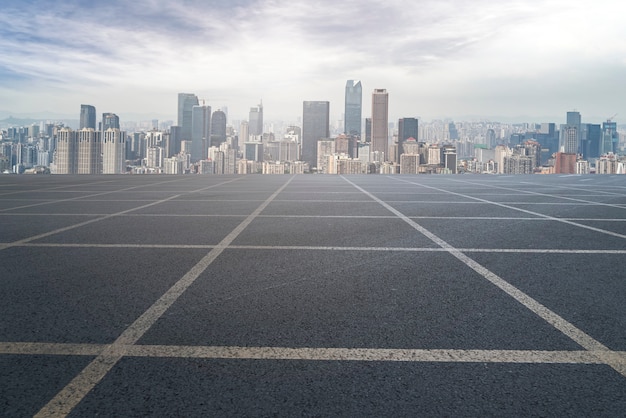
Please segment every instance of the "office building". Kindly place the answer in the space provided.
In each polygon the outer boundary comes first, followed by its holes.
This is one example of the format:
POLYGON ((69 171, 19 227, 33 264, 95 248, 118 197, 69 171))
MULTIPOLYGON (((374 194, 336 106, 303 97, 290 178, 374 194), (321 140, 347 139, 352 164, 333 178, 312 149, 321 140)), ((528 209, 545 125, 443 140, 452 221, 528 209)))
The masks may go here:
POLYGON ((329 166, 329 157, 335 155, 335 141, 329 139, 327 140, 321 140, 317 141, 317 161, 316 165, 318 173, 322 173, 326 174, 330 173, 329 166))
POLYGON ((227 137, 226 133, 227 121, 225 112, 218 110, 213 113, 211 119, 211 139, 210 146, 218 147, 225 142, 227 137))
POLYGON ((360 81, 348 80, 345 89, 345 102, 344 125, 344 134, 361 137, 362 103, 362 86, 360 81))
POLYGON ((321 139, 326 139, 330 137, 329 114, 330 105, 328 101, 303 101, 303 107, 302 152, 302 161, 308 163, 310 168, 316 167, 317 161, 317 141, 321 139))
POLYGON ((101 155, 102 151, 101 146, 101 133, 91 128, 82 128, 76 132, 76 174, 100 174, 102 169, 101 164, 101 155))
POLYGON ((81 104, 80 119, 80 129, 87 128, 96 129, 96 110, 94 106, 90 105, 81 104))
POLYGON ((380 157, 381 161, 388 160, 388 114, 388 93, 386 89, 375 89, 372 95, 372 99, 371 144, 371 153, 377 153, 380 157))
POLYGON ((616 153, 618 149, 619 139, 619 135, 617 131, 617 123, 609 119, 602 124, 602 131, 601 148, 598 156, 605 154, 612 153, 610 152, 616 153))
POLYGON ((249 142, 244 144, 244 159, 251 161, 258 162, 263 162, 264 156, 263 144, 260 142, 249 142))
POLYGON ((189 93, 178 93, 178 119, 177 124, 181 129, 180 134, 181 140, 191 140, 192 130, 192 119, 193 107, 199 104, 197 96, 189 93))
POLYGON ((116 114, 112 113, 103 113, 102 122, 102 131, 106 131, 110 128, 115 129, 120 129, 120 125, 119 118, 116 114))
POLYGON ((103 132, 102 145, 102 170, 103 174, 121 174, 125 173, 125 161, 126 157, 125 153, 126 149, 126 132, 118 130, 118 129, 110 128, 103 132))
POLYGON ((249 123, 246 121, 241 121, 238 136, 238 141, 241 145, 249 141, 249 123))
POLYGON ((411 138, 416 141, 418 138, 418 118, 401 118, 398 122, 398 152, 397 161, 400 162, 400 156, 404 151, 403 145, 407 140, 411 138))
POLYGON ((253 136, 257 136, 262 135, 264 130, 263 119, 263 106, 261 102, 257 107, 251 107, 249 114, 249 122, 248 120, 249 128, 249 135, 253 136))
POLYGON ((573 111, 567 113, 566 124, 561 126, 560 143, 559 147, 565 154, 573 154, 582 153, 581 144, 581 116, 579 112, 573 111))
POLYGON ((57 131, 57 137, 56 150, 54 155, 55 169, 56 174, 76 174, 76 132, 69 128, 63 128, 57 131))
POLYGON ((400 174, 418 174, 420 165, 420 154, 414 154, 402 153, 400 156, 400 174))
POLYGON ((211 132, 211 107, 204 105, 197 105, 192 107, 192 124, 191 139, 192 143, 191 152, 191 157, 193 163, 208 158, 208 151, 211 132))

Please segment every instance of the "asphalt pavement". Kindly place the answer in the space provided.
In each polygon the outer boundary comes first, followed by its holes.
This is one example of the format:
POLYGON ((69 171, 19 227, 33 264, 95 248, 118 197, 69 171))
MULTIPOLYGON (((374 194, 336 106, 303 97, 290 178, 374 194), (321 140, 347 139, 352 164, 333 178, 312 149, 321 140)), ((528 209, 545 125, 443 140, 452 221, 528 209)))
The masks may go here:
POLYGON ((377 416, 626 416, 626 175, 561 176, 383 175, 63 176, 0 176, 0 417, 42 416, 377 416))

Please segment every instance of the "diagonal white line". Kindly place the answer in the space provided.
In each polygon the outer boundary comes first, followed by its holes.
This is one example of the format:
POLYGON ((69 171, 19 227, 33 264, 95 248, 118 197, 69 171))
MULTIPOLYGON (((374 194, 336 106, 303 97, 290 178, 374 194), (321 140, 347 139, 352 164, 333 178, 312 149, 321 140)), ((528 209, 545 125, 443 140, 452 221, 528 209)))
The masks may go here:
MULTIPOLYGON (((456 192, 454 192, 439 188, 416 183, 401 179, 393 179, 395 180, 435 190, 462 197, 476 200, 485 203, 533 215, 546 219, 570 225, 616 237, 626 239, 626 235, 590 226, 567 220, 568 219, 554 217, 536 212, 512 206, 505 204, 484 199, 456 192)), ((607 205, 611 207, 616 205, 607 205)))
MULTIPOLYGON (((453 179, 452 181, 460 183, 476 185, 481 185, 493 188, 505 190, 513 191, 526 194, 549 197, 553 198, 566 200, 588 204, 600 206, 606 206, 611 207, 624 208, 622 206, 614 204, 598 202, 576 198, 569 197, 565 196, 542 193, 534 191, 524 190, 520 190, 508 187, 494 185, 492 184, 484 184, 476 183, 465 180, 453 179)), ((553 186, 555 187, 574 190, 582 190, 584 189, 561 186, 553 186)), ((603 193, 615 196, 625 196, 622 194, 614 193, 610 192, 601 192, 603 193)), ((531 183, 525 183, 528 184, 533 184, 531 183)))
MULTIPOLYGON (((610 351, 607 347, 534 299, 503 279, 439 237, 406 216, 388 204, 349 180, 341 176, 356 188, 377 201, 416 230, 430 239, 442 248, 446 249, 449 253, 520 303, 587 350, 592 351, 610 351)), ((623 364, 611 362, 609 357, 602 357, 607 364, 626 377, 626 368, 623 364)))
MULTIPOLYGON (((33 207, 51 204, 61 202, 65 202, 74 201, 91 197, 99 196, 125 191, 131 190, 143 187, 146 185, 139 185, 117 190, 109 191, 86 195, 76 196, 78 197, 64 199, 54 200, 47 200, 43 202, 36 203, 14 207, 8 208, 0 209, 0 212, 8 211, 33 207)), ((181 181, 183 179, 179 179, 175 180, 172 180, 155 183, 151 183, 150 186, 154 185, 181 181)))
POLYGON ((288 185, 295 178, 291 176, 288 180, 243 221, 214 248, 207 254, 120 335, 113 344, 105 348, 101 354, 95 359, 36 414, 36 417, 51 417, 66 416, 104 377, 126 353, 128 346, 136 343, 149 329, 175 302, 195 281, 208 267, 235 239, 288 185))
MULTIPOLYGON (((114 217, 126 214, 138 210, 166 202, 181 196, 183 194, 178 194, 164 199, 152 202, 151 203, 129 209, 115 213, 106 215, 85 221, 33 236, 29 237, 10 243, 0 244, 0 251, 9 248, 33 241, 39 239, 63 232, 114 217)), ((238 180, 239 179, 233 179, 206 187, 198 190, 204 190, 216 187, 238 180)), ((188 193, 192 193, 197 191, 187 192, 188 193)))

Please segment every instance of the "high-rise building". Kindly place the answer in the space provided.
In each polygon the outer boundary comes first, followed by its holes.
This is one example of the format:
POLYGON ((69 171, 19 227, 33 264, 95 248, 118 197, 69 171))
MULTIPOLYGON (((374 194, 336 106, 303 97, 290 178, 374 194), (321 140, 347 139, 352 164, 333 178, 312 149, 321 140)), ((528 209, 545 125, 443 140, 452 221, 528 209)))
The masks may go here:
POLYGON ((330 137, 329 112, 330 105, 328 101, 303 101, 303 107, 302 152, 302 161, 308 163, 310 168, 316 167, 317 161, 317 141, 321 139, 326 139, 330 137))
POLYGON ((600 157, 601 153, 603 134, 602 126, 598 124, 581 124, 581 152, 585 159, 600 157))
POLYGON ((102 147, 102 170, 103 174, 123 174, 125 170, 126 132, 118 130, 118 129, 110 128, 103 132, 102 147))
POLYGON ((317 161, 316 165, 318 173, 329 174, 329 156, 335 156, 335 141, 328 139, 326 140, 321 140, 317 141, 317 161))
POLYGON ((64 127, 57 131, 57 135, 56 150, 54 155, 55 169, 56 174, 76 174, 76 139, 77 137, 76 132, 69 128, 64 127))
POLYGON ((388 93, 386 89, 375 89, 372 95, 372 115, 371 130, 372 134, 371 145, 371 152, 383 156, 380 160, 388 160, 388 93))
POLYGON ((617 123, 610 119, 602 123, 602 135, 600 155, 607 154, 611 152, 616 153, 618 149, 619 139, 619 135, 617 131, 617 123))
POLYGON ((581 116, 579 112, 575 111, 567 112, 566 125, 561 125, 560 138, 560 143, 559 147, 565 154, 574 154, 581 153, 581 140, 582 136, 581 131, 581 116))
POLYGON ((218 147, 226 141, 226 133, 227 121, 225 112, 218 110, 213 112, 211 120, 211 141, 210 146, 218 147))
POLYGON ((249 141, 249 125, 247 121, 241 121, 238 136, 238 142, 241 144, 245 143, 249 141))
POLYGON ((192 162, 208 159, 208 151, 211 132, 211 106, 197 105, 192 107, 192 126, 191 139, 192 143, 191 156, 192 162))
POLYGON ((102 122, 102 131, 105 131, 110 128, 116 129, 120 129, 120 125, 119 118, 116 114, 112 113, 103 113, 102 122))
POLYGON ((365 142, 370 143, 371 143, 372 135, 372 121, 371 117, 365 119, 365 142))
POLYGON ((100 174, 102 169, 101 164, 101 135, 100 131, 96 131, 92 128, 83 128, 76 132, 76 174, 100 174))
POLYGON ((362 102, 362 86, 360 81, 348 80, 345 89, 345 102, 344 125, 344 134, 361 137, 362 102))
POLYGON ((405 141, 411 138, 418 140, 418 118, 401 118, 398 122, 398 152, 397 161, 400 162, 401 161, 400 156, 404 151, 403 145, 405 141))
POLYGON ((180 126, 175 125, 170 127, 170 155, 167 157, 171 157, 177 154, 181 151, 181 130, 180 126))
POLYGON ((81 104, 80 121, 80 129, 87 128, 96 129, 96 110, 94 106, 90 105, 81 104))
POLYGON ((181 140, 191 140, 192 130, 192 117, 193 107, 199 104, 197 96, 189 93, 178 93, 178 120, 177 125, 181 127, 181 140))
POLYGON ((264 130, 263 119, 263 106, 261 102, 257 107, 251 107, 249 114, 249 135, 255 136, 262 135, 264 130))

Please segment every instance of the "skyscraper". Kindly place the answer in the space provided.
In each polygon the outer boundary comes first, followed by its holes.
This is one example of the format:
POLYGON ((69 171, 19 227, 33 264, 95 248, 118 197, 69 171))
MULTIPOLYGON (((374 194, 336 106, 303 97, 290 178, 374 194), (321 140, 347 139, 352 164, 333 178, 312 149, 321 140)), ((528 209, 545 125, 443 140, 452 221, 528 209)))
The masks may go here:
POLYGON ((361 138, 362 101, 362 86, 360 81, 348 80, 345 89, 345 103, 344 126, 344 134, 357 136, 361 138))
POLYGON ((602 123, 602 132, 601 149, 599 154, 606 154, 610 152, 616 153, 619 141, 619 135, 617 131, 617 123, 611 120, 613 119, 608 119, 607 121, 602 123))
POLYGON ((400 162, 400 156, 403 152, 403 144, 407 139, 412 138, 416 140, 418 139, 418 122, 417 118, 401 118, 398 122, 398 152, 397 161, 400 162))
POLYGON ((213 113, 211 119, 211 141, 210 146, 218 147, 226 141, 226 135, 227 119, 225 112, 218 110, 213 113))
POLYGON ((123 174, 125 170, 126 132, 120 130, 116 128, 110 128, 103 132, 102 148, 103 174, 123 174))
POLYGON ((582 152, 581 147, 581 116, 579 112, 573 111, 567 112, 566 125, 561 125, 560 142, 559 147, 564 153, 571 154, 576 154, 582 152))
POLYGON ((96 128, 96 110, 94 106, 90 105, 81 104, 80 121, 80 129, 87 128, 91 128, 95 130, 96 128))
POLYGON ((329 101, 303 101, 303 117, 302 140, 302 161, 307 162, 310 168, 315 167, 317 163, 317 141, 321 139, 329 138, 330 134, 329 121, 329 101))
POLYGON ((192 143, 191 152, 191 158, 192 162, 208 159, 208 151, 211 132, 211 106, 197 105, 192 107, 192 124, 191 139, 192 143))
POLYGON ((249 124, 247 121, 243 121, 240 123, 240 127, 238 135, 238 140, 239 144, 244 144, 244 143, 249 141, 249 124))
POLYGON ((262 135, 263 133, 263 106, 261 102, 257 107, 251 107, 249 114, 249 135, 253 136, 262 135))
POLYGON ((102 169, 101 164, 101 132, 90 128, 83 128, 76 132, 76 174, 100 174, 102 169))
POLYGON ((112 113, 103 113, 102 122, 102 131, 105 131, 110 128, 116 129, 120 129, 120 125, 119 118, 116 114, 112 113))
POLYGON ((388 94, 386 89, 375 89, 372 95, 372 117, 371 128, 372 132, 371 149, 371 153, 378 153, 382 160, 388 160, 387 156, 388 154, 388 94))
POLYGON ((192 112, 193 106, 197 106, 199 104, 197 96, 193 94, 187 93, 178 93, 178 124, 181 128, 181 140, 192 140, 191 136, 192 126, 192 112))
POLYGON ((58 174, 76 174, 76 150, 77 146, 76 141, 77 137, 76 132, 69 128, 64 127, 57 132, 56 151, 55 149, 54 159, 56 168, 55 173, 58 174))

